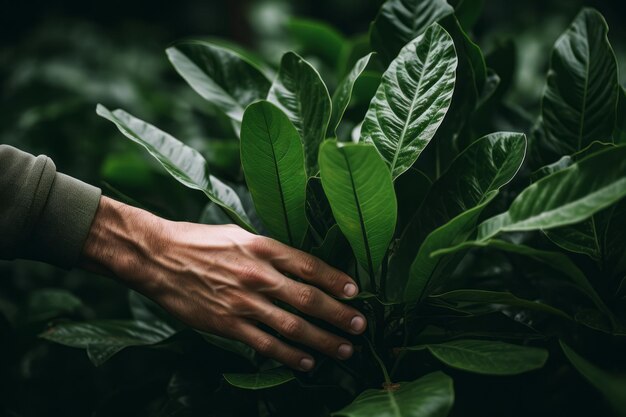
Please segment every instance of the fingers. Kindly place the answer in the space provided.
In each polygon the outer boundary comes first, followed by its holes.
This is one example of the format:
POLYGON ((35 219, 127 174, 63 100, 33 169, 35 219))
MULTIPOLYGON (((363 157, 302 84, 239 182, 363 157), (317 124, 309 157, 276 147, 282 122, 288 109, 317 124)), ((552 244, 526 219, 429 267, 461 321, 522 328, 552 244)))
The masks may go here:
POLYGON ((350 342, 343 338, 323 330, 315 326, 303 319, 293 314, 272 305, 268 309, 259 320, 271 327, 285 337, 292 340, 310 347, 328 356, 343 360, 347 359, 352 356, 353 348, 350 342))
POLYGON ((275 337, 270 335, 248 322, 243 322, 238 328, 237 338, 250 346, 262 355, 276 360, 288 366, 293 369, 306 372, 312 369, 314 365, 314 359, 309 355, 279 340, 275 337))
POLYGON ((313 286, 297 282, 285 277, 283 285, 278 287, 272 295, 278 299, 289 304, 305 314, 321 319, 333 325, 338 328, 355 335, 362 333, 366 327, 366 321, 362 314, 355 309, 336 300, 313 286))
POLYGON ((292 274, 318 287, 339 298, 352 298, 358 294, 358 287, 354 280, 344 273, 332 267, 315 257, 306 253, 292 248, 276 241, 275 244, 268 247, 271 252, 267 258, 275 268, 283 272, 292 274))

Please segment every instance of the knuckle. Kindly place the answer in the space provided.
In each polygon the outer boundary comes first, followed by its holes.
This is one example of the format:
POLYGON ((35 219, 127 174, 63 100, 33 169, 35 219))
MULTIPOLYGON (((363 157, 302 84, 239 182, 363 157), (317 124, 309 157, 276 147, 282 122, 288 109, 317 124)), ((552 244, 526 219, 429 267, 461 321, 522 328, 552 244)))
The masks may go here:
POLYGON ((288 337, 297 337, 302 334, 303 326, 300 320, 295 318, 291 318, 283 321, 282 327, 283 334, 288 337))
POLYGON ((254 342, 252 346, 256 351, 262 354, 267 354, 272 351, 273 346, 273 342, 269 337, 265 336, 259 336, 254 342))
POLYGON ((266 256, 270 254, 272 249, 273 244, 272 240, 261 236, 255 236, 250 240, 249 245, 250 250, 254 253, 261 256, 266 256))
POLYGON ((308 286, 306 286, 299 290, 298 297, 298 301, 300 306, 305 307, 310 307, 314 304, 315 300, 315 293, 314 289, 308 286))
POLYGON ((333 272, 329 274, 327 281, 329 287, 331 288, 335 288, 339 285, 341 280, 342 280, 342 276, 337 272, 333 272))
POLYGON ((262 269, 259 265, 254 263, 249 264, 241 265, 239 273, 242 279, 248 280, 252 280, 254 281, 262 278, 263 274, 262 273, 262 269))
POLYGON ((313 278, 318 272, 320 267, 320 262, 316 258, 309 256, 305 256, 302 262, 302 273, 303 277, 313 278))

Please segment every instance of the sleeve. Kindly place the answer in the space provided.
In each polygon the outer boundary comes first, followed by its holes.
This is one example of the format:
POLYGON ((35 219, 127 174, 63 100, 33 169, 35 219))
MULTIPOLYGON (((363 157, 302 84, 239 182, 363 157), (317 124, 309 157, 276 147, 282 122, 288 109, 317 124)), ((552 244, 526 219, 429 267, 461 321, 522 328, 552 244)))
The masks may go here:
POLYGON ((37 157, 9 146, 0 144, 0 259, 10 260, 18 258, 42 261, 67 269, 75 265, 79 257, 99 204, 101 193, 99 189, 63 174, 56 172, 56 168, 51 159, 43 155, 37 157))

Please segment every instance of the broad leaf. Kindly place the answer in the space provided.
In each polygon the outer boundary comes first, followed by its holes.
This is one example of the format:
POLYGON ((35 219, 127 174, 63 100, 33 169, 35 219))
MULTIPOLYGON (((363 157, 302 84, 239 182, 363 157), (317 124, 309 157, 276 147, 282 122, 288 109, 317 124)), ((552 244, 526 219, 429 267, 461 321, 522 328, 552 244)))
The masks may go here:
MULTIPOLYGON (((476 141, 455 159, 446 172, 432 185, 426 198, 419 211, 417 211, 403 232, 392 259, 390 266, 394 281, 401 288, 405 287, 402 277, 408 276, 410 266, 414 261, 421 244, 429 233, 448 222, 462 213, 475 207, 485 200, 490 193, 498 190, 513 178, 524 160, 526 145, 524 134, 499 132, 484 137, 476 141)), ((472 226, 471 220, 476 218, 464 216, 455 223, 459 231, 472 226)), ((447 235, 443 229, 440 236, 446 240, 456 240, 456 235, 447 235)), ((428 257, 430 253, 422 253, 428 257)))
POLYGON ((164 341, 175 333, 174 329, 162 322, 147 323, 133 320, 100 320, 102 321, 60 323, 41 334, 40 337, 66 346, 87 349, 91 361, 97 366, 102 364, 115 354, 127 347, 154 345, 164 341))
POLYGON ((446 417, 453 406, 454 398, 453 380, 442 372, 434 372, 411 382, 401 382, 382 389, 369 389, 358 396, 352 403, 341 410, 331 415, 337 417, 446 417))
MULTIPOLYGON (((451 258, 434 257, 429 256, 436 250, 445 248, 466 240, 475 230, 480 214, 499 192, 491 191, 478 205, 462 213, 429 234, 419 248, 417 255, 411 264, 407 281, 403 293, 403 301, 408 302, 419 302, 427 295, 429 290, 434 284, 438 274, 451 258)), ((394 280, 392 287, 396 287, 398 281, 394 280)))
POLYGON ((245 111, 241 129, 241 159, 247 185, 254 201, 256 211, 267 229, 275 239, 294 247, 301 247, 308 226, 305 211, 307 177, 304 164, 304 153, 298 132, 285 114, 274 105, 266 101, 251 104, 245 111))
POLYGON ((222 45, 211 42, 196 40, 190 40, 177 43, 166 50, 169 59, 176 70, 199 95, 218 108, 236 122, 241 122, 246 106, 257 100, 265 98, 270 87, 270 83, 257 66, 237 52, 222 45))
POLYGON ((524 245, 511 243, 494 239, 489 240, 465 242, 454 247, 434 252, 430 255, 434 257, 452 253, 474 247, 486 247, 526 256, 544 264, 550 268, 555 270, 561 273, 573 283, 581 292, 592 300, 598 309, 603 312, 614 322, 613 315, 590 283, 585 275, 568 257, 561 253, 535 249, 524 245))
POLYGON ((298 53, 305 56, 313 55, 320 58, 329 66, 335 68, 338 66, 343 50, 348 47, 348 42, 341 33, 325 22, 298 18, 291 18, 287 24, 287 27, 294 42, 298 53))
POLYGON ((444 0, 389 0, 384 3, 370 28, 370 41, 373 48, 386 66, 390 63, 407 43, 424 32, 433 23, 454 12, 453 8, 444 0))
POLYGON ((570 320, 573 320, 568 314, 558 309, 547 304, 536 301, 520 298, 509 292, 492 291, 468 289, 461 289, 430 296, 431 299, 442 300, 463 309, 465 307, 490 305, 491 306, 506 306, 517 307, 526 310, 536 311, 554 315, 570 320))
POLYGON ((626 391, 626 377, 622 376, 617 376, 599 368, 581 356, 566 344, 562 341, 559 342, 565 355, 577 371, 590 383, 605 396, 619 415, 626 416, 626 397, 624 394, 626 391))
POLYGON ((317 162, 319 147, 325 137, 331 114, 331 101, 326 87, 319 74, 312 65, 296 54, 290 52, 283 55, 278 76, 272 85, 267 99, 284 111, 299 132, 304 148, 307 172, 310 177, 318 173, 318 162, 317 162))
POLYGON ((410 350, 421 350, 426 349, 443 363, 454 368, 474 373, 490 375, 514 375, 542 368, 548 357, 548 350, 494 341, 465 339, 436 344, 430 344, 406 348, 410 350))
POLYGON ((283 367, 279 367, 252 374, 230 373, 223 374, 224 378, 230 385, 247 390, 258 390, 272 388, 289 382, 295 379, 295 377, 292 371, 283 367))
POLYGON ((371 103, 362 126, 361 135, 362 141, 373 143, 389 166, 394 179, 410 168, 435 134, 449 107, 454 89, 457 59, 453 41, 449 34, 438 24, 433 24, 426 32, 406 45, 384 74, 381 83, 371 103))
POLYGON ((119 109, 111 112, 102 105, 98 105, 96 110, 97 114, 113 122, 125 136, 144 147, 174 178, 187 187, 201 191, 212 201, 220 206, 237 224, 250 231, 255 232, 238 196, 234 190, 210 174, 208 164, 199 152, 187 146, 172 136, 147 123, 146 123, 119 109))
POLYGON ((29 294, 24 310, 19 312, 18 319, 20 324, 28 324, 45 322, 57 317, 75 316, 83 307, 82 301, 69 291, 61 289, 49 288, 42 288, 33 291, 29 294))
POLYGON ((307 182, 306 197, 306 216, 310 226, 309 231, 320 244, 331 228, 336 224, 328 199, 325 194, 319 177, 310 177, 307 182))
POLYGON ((615 56, 607 38, 608 26, 600 13, 592 9, 583 9, 566 32, 556 42, 551 59, 547 83, 542 105, 542 114, 545 131, 545 140, 550 143, 543 144, 558 156, 573 153, 584 148, 592 142, 598 140, 607 140, 611 138, 615 121, 615 112, 618 94, 617 67, 615 56))
POLYGON ((330 131, 329 133, 333 133, 336 137, 336 131, 349 104, 351 99, 354 86, 357 81, 367 66, 372 56, 372 52, 358 60, 352 69, 340 83, 332 97, 332 113, 329 127, 330 131))
POLYGON ((502 232, 523 231, 554 228, 580 222, 588 218, 597 212, 615 203, 626 195, 626 146, 620 146, 598 152, 562 170, 540 180, 523 190, 512 203, 507 211, 482 223, 479 229, 479 239, 487 239, 502 232))
POLYGON ((367 144, 339 144, 334 141, 327 141, 322 144, 320 151, 320 164, 322 185, 330 203, 333 214, 341 230, 350 243, 355 255, 361 266, 374 276, 380 266, 394 232, 397 213, 397 203, 389 170, 374 147, 367 144))

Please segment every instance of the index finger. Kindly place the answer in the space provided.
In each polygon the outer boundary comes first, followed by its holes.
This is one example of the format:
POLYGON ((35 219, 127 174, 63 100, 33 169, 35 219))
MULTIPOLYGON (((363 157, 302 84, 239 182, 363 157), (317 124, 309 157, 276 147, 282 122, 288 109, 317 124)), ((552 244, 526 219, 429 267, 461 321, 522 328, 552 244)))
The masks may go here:
POLYGON ((316 257, 278 242, 276 242, 275 249, 271 255, 269 261, 276 269, 284 273, 290 273, 314 285, 339 298, 352 298, 358 294, 358 287, 355 281, 346 274, 339 270, 332 267, 316 257))

